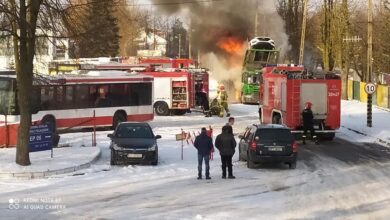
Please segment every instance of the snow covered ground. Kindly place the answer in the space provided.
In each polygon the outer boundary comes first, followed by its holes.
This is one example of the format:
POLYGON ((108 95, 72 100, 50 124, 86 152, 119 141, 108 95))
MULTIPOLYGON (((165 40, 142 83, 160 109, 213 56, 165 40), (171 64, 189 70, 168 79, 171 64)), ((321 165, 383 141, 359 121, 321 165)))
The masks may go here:
MULTIPOLYGON (((362 155, 362 152, 372 152, 367 144, 390 142, 390 116, 389 112, 374 108, 373 128, 367 128, 365 118, 365 105, 354 101, 342 101, 342 127, 337 134, 334 142, 326 142, 315 145, 310 144, 300 147, 297 169, 289 170, 285 165, 266 165, 259 169, 247 169, 244 162, 238 162, 238 153, 234 157, 234 174, 238 179, 221 179, 220 158, 217 152, 211 162, 211 172, 212 180, 196 180, 197 172, 196 151, 191 144, 184 143, 183 160, 181 160, 181 142, 175 140, 175 135, 183 130, 197 133, 201 127, 213 126, 215 136, 228 119, 218 117, 206 118, 198 113, 172 117, 156 117, 151 124, 156 134, 160 134, 163 138, 158 141, 159 149, 159 166, 109 166, 109 140, 106 135, 112 131, 102 131, 98 133, 98 146, 102 151, 101 158, 91 168, 70 174, 59 175, 46 179, 20 180, 0 180, 0 219, 183 219, 206 220, 239 219, 388 219, 390 202, 390 154, 384 147, 372 146, 380 150, 378 155, 362 155), (328 152, 337 152, 329 156, 328 152), (340 159, 346 156, 348 160, 340 159)), ((234 132, 240 132, 248 125, 258 122, 257 113, 257 106, 236 104, 230 106, 236 121, 234 132)), ((61 142, 77 146, 90 144, 90 133, 62 134, 61 142)))

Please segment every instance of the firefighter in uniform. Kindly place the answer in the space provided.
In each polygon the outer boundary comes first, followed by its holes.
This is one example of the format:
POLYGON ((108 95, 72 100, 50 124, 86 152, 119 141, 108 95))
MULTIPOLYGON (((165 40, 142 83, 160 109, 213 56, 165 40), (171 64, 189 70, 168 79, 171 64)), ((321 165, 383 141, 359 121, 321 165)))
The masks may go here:
POLYGON ((223 117, 224 113, 223 109, 224 110, 226 111, 226 116, 229 117, 230 117, 230 113, 228 108, 228 104, 227 100, 228 98, 227 92, 226 92, 223 84, 221 84, 218 89, 217 92, 217 97, 218 101, 223 108, 221 112, 220 113, 220 117, 223 117))
POLYGON ((305 107, 301 114, 302 115, 303 123, 303 134, 302 138, 303 140, 303 144, 307 143, 305 142, 307 135, 307 131, 310 130, 312 140, 317 144, 318 144, 317 135, 316 137, 314 129, 313 125, 314 125, 313 121, 314 117, 313 113, 311 109, 312 103, 310 102, 306 102, 305 105, 305 107))
POLYGON ((218 100, 219 99, 215 98, 211 101, 210 106, 210 111, 209 115, 211 116, 212 115, 216 115, 220 116, 221 111, 222 112, 222 116, 220 117, 223 117, 223 108, 218 101, 218 100))

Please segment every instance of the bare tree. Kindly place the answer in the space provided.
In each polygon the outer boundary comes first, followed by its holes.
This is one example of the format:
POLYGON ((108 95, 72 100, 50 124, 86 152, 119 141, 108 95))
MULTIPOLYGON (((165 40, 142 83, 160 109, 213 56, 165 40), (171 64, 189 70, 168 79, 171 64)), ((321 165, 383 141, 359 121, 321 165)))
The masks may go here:
POLYGON ((7 1, 0 1, 0 15, 1 19, 0 28, 0 37, 3 38, 11 37, 13 42, 13 51, 17 78, 18 92, 17 96, 20 114, 20 124, 18 134, 16 153, 16 163, 23 166, 30 165, 29 151, 28 147, 29 135, 29 131, 31 124, 32 97, 33 67, 33 62, 36 51, 36 39, 39 37, 46 37, 50 34, 58 32, 55 28, 58 28, 62 25, 58 25, 65 8, 69 6, 65 0, 9 0, 7 1), (52 31, 47 32, 49 27, 52 31))
POLYGON ((298 63, 300 45, 301 33, 302 24, 303 8, 303 0, 278 0, 277 4, 277 8, 278 12, 281 16, 285 22, 286 32, 289 37, 289 44, 291 45, 291 49, 289 53, 289 59, 295 61, 293 62, 298 63))
POLYGON ((390 30, 390 1, 384 1, 380 7, 377 13, 375 13, 374 22, 374 32, 375 34, 373 39, 374 43, 373 63, 374 73, 377 75, 381 73, 390 73, 390 44, 389 40, 390 30))

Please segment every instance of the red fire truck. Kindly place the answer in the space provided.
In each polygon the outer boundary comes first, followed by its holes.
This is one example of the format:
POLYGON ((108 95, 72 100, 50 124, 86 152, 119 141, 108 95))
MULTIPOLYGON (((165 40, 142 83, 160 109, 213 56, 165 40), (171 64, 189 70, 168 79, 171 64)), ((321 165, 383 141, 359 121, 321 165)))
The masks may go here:
POLYGON ((141 73, 155 77, 154 78, 154 107, 156 115, 182 115, 201 105, 202 101, 208 101, 209 94, 208 87, 209 78, 207 71, 203 69, 192 69, 182 70, 163 69, 156 71, 146 71, 141 73))
POLYGON ((263 68, 262 72, 260 92, 259 116, 262 123, 266 123, 283 124, 292 129, 293 133, 302 133, 303 125, 301 114, 304 108, 306 102, 311 102, 314 116, 314 127, 317 133, 324 138, 330 140, 334 138, 336 129, 340 128, 340 108, 341 82, 340 77, 333 73, 325 72, 310 74, 306 72, 303 66, 285 65, 276 65, 263 68))

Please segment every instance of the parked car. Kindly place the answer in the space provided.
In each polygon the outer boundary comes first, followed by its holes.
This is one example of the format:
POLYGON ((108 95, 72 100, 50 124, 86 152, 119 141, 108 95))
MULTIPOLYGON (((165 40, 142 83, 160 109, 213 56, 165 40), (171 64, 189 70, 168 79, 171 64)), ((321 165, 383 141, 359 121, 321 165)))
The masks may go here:
POLYGON ((152 129, 148 123, 142 122, 121 122, 116 128, 113 134, 106 135, 111 139, 111 143, 110 147, 111 151, 111 165, 122 164, 145 164, 158 165, 158 152, 157 139, 162 137, 159 135, 154 135, 152 129))
POLYGON ((267 125, 253 125, 246 128, 245 132, 241 135, 239 135, 240 140, 239 145, 239 159, 242 161, 247 161, 247 168, 255 168, 256 164, 273 162, 288 164, 290 169, 295 169, 296 165, 298 146, 290 129, 282 125, 269 124, 267 125))

